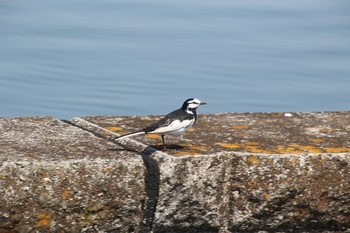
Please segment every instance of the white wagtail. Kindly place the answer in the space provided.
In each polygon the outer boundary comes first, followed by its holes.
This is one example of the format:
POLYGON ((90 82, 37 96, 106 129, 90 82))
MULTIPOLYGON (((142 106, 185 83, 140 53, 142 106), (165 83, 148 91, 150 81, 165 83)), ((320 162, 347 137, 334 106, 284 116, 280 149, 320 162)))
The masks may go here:
POLYGON ((196 109, 201 105, 207 104, 195 98, 188 98, 183 104, 181 108, 169 113, 165 117, 160 120, 141 130, 123 135, 114 140, 117 140, 128 137, 133 136, 144 134, 161 134, 164 149, 166 149, 165 143, 164 136, 169 134, 176 135, 180 135, 182 141, 182 133, 187 129, 193 126, 197 119, 196 109))

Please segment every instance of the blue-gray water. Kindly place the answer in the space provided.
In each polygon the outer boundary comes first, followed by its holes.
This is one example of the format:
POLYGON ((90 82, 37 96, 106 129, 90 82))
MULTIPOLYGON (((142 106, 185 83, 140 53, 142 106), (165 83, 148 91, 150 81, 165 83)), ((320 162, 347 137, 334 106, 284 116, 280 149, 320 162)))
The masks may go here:
POLYGON ((95 1, 79 0, 75 1, 19 0, 19 1, 0 1, 0 116, 17 116, 50 115, 60 118, 69 119, 74 116, 97 115, 135 115, 164 114, 180 106, 187 97, 196 97, 209 103, 198 111, 204 113, 274 111, 319 111, 350 110, 350 1, 326 1, 318 0, 302 1, 288 0, 282 1, 178 0, 174 1, 152 0, 148 1, 110 0, 95 1))

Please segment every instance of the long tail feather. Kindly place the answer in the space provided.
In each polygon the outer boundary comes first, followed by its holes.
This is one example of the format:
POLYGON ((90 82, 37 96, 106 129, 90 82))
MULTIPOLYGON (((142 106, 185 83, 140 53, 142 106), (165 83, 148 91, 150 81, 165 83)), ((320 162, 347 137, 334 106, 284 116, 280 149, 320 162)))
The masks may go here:
POLYGON ((136 131, 138 132, 134 132, 122 135, 114 139, 117 140, 122 139, 138 135, 145 134, 145 132, 143 131, 136 131))

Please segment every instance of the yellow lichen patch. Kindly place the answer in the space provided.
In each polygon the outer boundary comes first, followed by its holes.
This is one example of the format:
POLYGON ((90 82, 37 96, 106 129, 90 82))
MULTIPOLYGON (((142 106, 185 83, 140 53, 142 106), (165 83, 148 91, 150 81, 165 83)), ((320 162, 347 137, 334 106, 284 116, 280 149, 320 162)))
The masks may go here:
POLYGON ((293 154, 302 154, 302 151, 301 151, 296 148, 290 147, 286 147, 288 148, 284 148, 286 149, 280 153, 293 154))
POLYGON ((322 150, 316 147, 312 146, 305 146, 294 143, 290 144, 286 147, 280 146, 276 147, 276 151, 281 154, 301 154, 306 152, 313 153, 322 153, 322 150))
POLYGON ((181 146, 190 148, 190 150, 184 150, 178 151, 174 154, 177 156, 190 155, 200 155, 204 153, 201 153, 207 151, 207 148, 203 146, 194 145, 188 144, 180 144, 181 146))
POLYGON ((110 131, 115 132, 123 130, 123 128, 122 127, 114 126, 108 126, 110 127, 105 127, 105 129, 110 131))
POLYGON ((327 147, 323 149, 328 153, 341 153, 350 152, 350 148, 344 147, 332 148, 334 147, 327 147))
POLYGON ((199 155, 199 153, 194 151, 179 151, 175 153, 175 156, 179 156, 190 155, 199 155))
POLYGON ((300 154, 303 152, 298 148, 301 146, 295 143, 291 143, 293 144, 290 144, 286 147, 281 147, 283 146, 278 147, 278 151, 283 154, 300 154))
POLYGON ((156 139, 160 138, 160 135, 156 134, 146 134, 146 136, 147 138, 156 139))
POLYGON ((37 227, 41 227, 46 226, 50 224, 51 220, 52 217, 50 212, 46 212, 48 213, 41 213, 37 215, 37 227))
POLYGON ((248 152, 255 153, 268 153, 266 154, 272 153, 272 151, 261 149, 254 147, 250 147, 248 152))
POLYGON ((313 139, 309 139, 310 141, 316 143, 320 143, 324 142, 324 139, 320 139, 317 138, 313 139))
POLYGON ((296 148, 300 147, 300 145, 296 143, 292 143, 287 146, 291 148, 296 148))
POLYGON ((70 198, 71 194, 70 190, 66 188, 65 188, 62 193, 61 195, 63 199, 64 200, 68 200, 70 198))
POLYGON ((192 148, 193 150, 202 151, 206 151, 207 149, 207 148, 203 146, 193 145, 192 148))
POLYGON ((262 195, 264 200, 269 200, 271 197, 271 195, 267 193, 265 193, 262 195))
POLYGON ((285 147, 281 146, 278 146, 274 149, 278 152, 277 153, 283 154, 285 151, 285 147))
POLYGON ((241 146, 240 144, 228 143, 217 143, 217 145, 218 145, 225 148, 230 149, 236 149, 241 147, 241 146))
POLYGON ((251 156, 253 155, 247 157, 247 163, 251 166, 255 166, 259 164, 260 163, 259 159, 255 156, 251 156))
POLYGON ((243 147, 245 150, 245 151, 253 153, 271 153, 272 151, 267 150, 259 148, 260 144, 259 142, 250 141, 246 142, 243 146, 243 147))
POLYGON ((299 149, 304 152, 317 153, 321 153, 322 151, 321 149, 311 146, 300 146, 299 149))
POLYGON ((246 152, 257 153, 271 153, 271 151, 266 150, 258 148, 257 146, 251 145, 247 145, 242 148, 244 148, 246 152))
POLYGON ((233 129, 237 129, 240 130, 249 128, 249 126, 245 125, 236 125, 232 126, 233 129))

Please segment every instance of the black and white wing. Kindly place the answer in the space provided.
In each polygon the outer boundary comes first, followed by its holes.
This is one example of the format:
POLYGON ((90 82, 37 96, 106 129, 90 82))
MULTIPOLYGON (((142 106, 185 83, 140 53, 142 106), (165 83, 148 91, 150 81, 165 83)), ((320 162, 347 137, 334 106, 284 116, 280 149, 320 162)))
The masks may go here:
POLYGON ((195 116, 193 114, 189 114, 184 111, 185 110, 179 109, 170 113, 164 117, 164 118, 157 122, 142 130, 146 133, 154 133, 165 134, 175 132, 190 127, 194 124, 195 120, 195 116))

